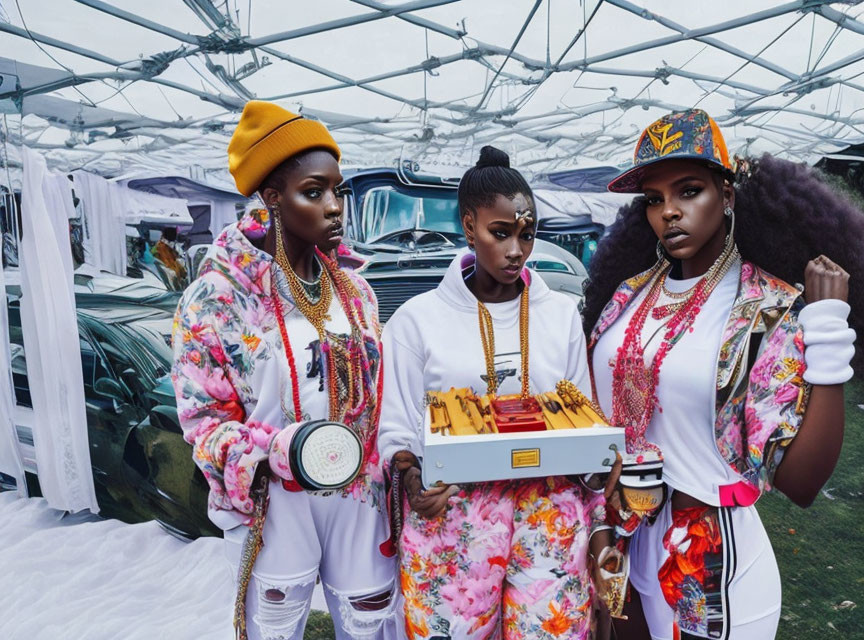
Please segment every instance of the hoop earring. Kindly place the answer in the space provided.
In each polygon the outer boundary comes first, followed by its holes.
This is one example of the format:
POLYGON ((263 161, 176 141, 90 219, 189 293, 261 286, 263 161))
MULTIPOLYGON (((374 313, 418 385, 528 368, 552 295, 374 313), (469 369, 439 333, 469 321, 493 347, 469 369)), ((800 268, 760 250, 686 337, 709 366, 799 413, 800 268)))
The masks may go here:
POLYGON ((734 218, 734 211, 731 207, 727 206, 726 206, 724 210, 724 214, 725 216, 730 218, 734 218))

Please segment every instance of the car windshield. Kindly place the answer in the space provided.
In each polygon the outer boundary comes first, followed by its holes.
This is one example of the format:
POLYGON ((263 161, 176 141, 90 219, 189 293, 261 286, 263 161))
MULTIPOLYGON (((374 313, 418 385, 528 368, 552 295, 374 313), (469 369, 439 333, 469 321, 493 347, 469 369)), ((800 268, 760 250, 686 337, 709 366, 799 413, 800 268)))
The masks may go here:
POLYGON ((455 191, 449 191, 437 197, 429 197, 402 192, 390 186, 371 188, 366 194, 363 206, 363 222, 366 242, 370 242, 397 231, 411 229, 419 229, 459 235, 462 231, 455 191))

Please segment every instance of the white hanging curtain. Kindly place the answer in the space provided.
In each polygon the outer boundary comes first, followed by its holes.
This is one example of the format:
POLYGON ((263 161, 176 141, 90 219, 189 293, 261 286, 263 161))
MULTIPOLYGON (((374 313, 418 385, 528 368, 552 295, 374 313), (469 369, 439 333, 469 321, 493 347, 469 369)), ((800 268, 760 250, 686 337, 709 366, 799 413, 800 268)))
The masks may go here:
MULTIPOLYGON (((20 497, 27 497, 23 462, 18 443, 14 418, 15 400, 11 368, 11 354, 8 321, 8 315, 4 309, 0 316, 0 471, 16 480, 17 492, 20 497)), ((4 304, 6 290, 4 269, 2 260, 0 260, 0 288, 4 293, 4 304)))
POLYGON ((211 206, 210 230, 214 238, 218 237, 224 227, 237 221, 237 216, 234 201, 220 199, 212 201, 211 206))
POLYGON ((126 275, 126 263, 127 259, 124 204, 120 191, 122 187, 106 180, 100 176, 83 171, 77 171, 73 173, 75 192, 82 201, 84 216, 84 244, 85 261, 99 269, 120 275, 126 275))
POLYGON ((29 383, 34 413, 33 435, 40 486, 50 507, 74 512, 87 509, 98 513, 90 461, 84 391, 72 278, 72 264, 66 205, 62 201, 73 198, 69 182, 64 176, 48 174, 43 157, 24 146, 22 153, 23 164, 21 266, 22 284, 21 317, 29 383))

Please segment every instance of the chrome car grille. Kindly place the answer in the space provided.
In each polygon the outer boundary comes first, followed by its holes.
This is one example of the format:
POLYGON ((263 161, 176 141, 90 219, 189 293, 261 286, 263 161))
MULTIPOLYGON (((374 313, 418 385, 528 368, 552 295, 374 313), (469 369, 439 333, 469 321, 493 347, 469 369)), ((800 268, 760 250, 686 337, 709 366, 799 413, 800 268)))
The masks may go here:
POLYGON ((382 324, 388 320, 392 315, 404 302, 413 297, 436 288, 444 274, 442 270, 440 277, 427 278, 405 277, 381 279, 376 278, 367 280, 377 296, 379 311, 379 317, 382 324))

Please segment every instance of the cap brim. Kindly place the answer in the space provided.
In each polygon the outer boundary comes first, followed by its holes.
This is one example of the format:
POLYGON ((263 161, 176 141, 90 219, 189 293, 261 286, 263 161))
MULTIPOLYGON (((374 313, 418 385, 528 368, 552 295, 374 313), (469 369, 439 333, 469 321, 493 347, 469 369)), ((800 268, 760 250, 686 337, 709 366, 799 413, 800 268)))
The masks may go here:
POLYGON ((698 161, 708 165, 712 165, 728 173, 730 178, 733 176, 732 171, 728 168, 718 161, 707 158, 705 156, 694 154, 677 154, 657 158, 640 164, 624 171, 611 181, 607 186, 608 191, 618 193, 642 193, 642 181, 647 168, 664 161, 684 159, 688 159, 698 161))

